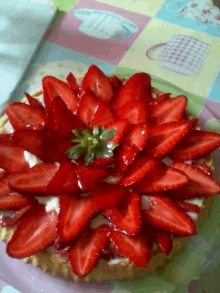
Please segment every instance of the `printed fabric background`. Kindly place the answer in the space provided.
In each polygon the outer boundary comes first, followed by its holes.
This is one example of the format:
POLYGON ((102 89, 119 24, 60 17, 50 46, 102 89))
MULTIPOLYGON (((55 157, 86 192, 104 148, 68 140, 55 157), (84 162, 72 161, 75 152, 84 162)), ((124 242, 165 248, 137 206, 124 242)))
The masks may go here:
MULTIPOLYGON (((78 77, 84 74, 90 64, 96 64, 107 74, 116 74, 126 77, 138 71, 147 71, 153 76, 153 86, 166 92, 170 92, 173 96, 182 94, 187 96, 189 100, 188 109, 194 116, 199 118, 199 123, 202 128, 220 132, 220 11, 211 1, 207 0, 91 0, 54 0, 50 8, 58 8, 53 21, 48 28, 46 34, 40 34, 41 44, 32 51, 29 61, 22 71, 21 78, 16 80, 14 93, 8 99, 19 100, 24 91, 34 91, 39 88, 42 76, 53 74, 63 80, 70 71, 78 77)), ((11 259, 5 253, 1 253, 0 270, 0 293, 62 292, 139 293, 203 293, 219 293, 220 247, 220 198, 216 197, 206 217, 202 220, 197 236, 191 238, 183 252, 167 262, 163 270, 159 270, 154 274, 133 280, 123 281, 109 281, 99 284, 76 284, 71 281, 45 273, 32 265, 22 263, 22 260, 11 259)), ((214 153, 220 181, 220 150, 214 153)), ((0 250, 5 252, 5 243, 0 243, 0 250)), ((27 4, 29 0, 20 0, 27 4)), ((5 104, 5 99, 0 101, 5 104)))

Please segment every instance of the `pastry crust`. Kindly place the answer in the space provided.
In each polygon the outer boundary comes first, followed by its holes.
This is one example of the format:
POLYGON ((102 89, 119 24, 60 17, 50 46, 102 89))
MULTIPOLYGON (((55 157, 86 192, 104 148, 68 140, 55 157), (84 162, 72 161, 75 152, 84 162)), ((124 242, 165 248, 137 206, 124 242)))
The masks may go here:
MULTIPOLYGON (((110 279, 120 279, 133 278, 142 275, 144 275, 149 272, 153 272, 159 267, 163 266, 165 261, 171 258, 175 254, 179 253, 189 239, 189 237, 182 238, 174 238, 173 243, 173 249, 172 253, 168 256, 166 256, 159 251, 159 249, 153 250, 152 257, 146 269, 139 269, 134 266, 129 260, 123 260, 117 263, 115 263, 103 260, 104 259, 99 260, 98 264, 89 275, 84 278, 80 278, 72 273, 66 257, 60 257, 59 255, 51 253, 47 251, 43 251, 35 255, 25 258, 24 261, 26 263, 32 263, 34 266, 39 267, 45 272, 47 271, 52 273, 55 275, 61 275, 66 278, 73 278, 76 282, 80 280, 89 281, 95 281, 99 282, 110 279)), ((0 240, 8 242, 13 234, 14 228, 5 228, 0 229, 0 240)), ((201 212, 196 219, 196 224, 198 227, 199 220, 204 217, 208 209, 208 207, 213 198, 212 197, 204 201, 203 205, 201 208, 201 212)), ((213 158, 209 156, 204 159, 206 163, 211 169, 214 174, 216 170, 213 158)), ((7 121, 7 117, 5 114, 0 120, 0 133, 3 133, 3 127, 7 121)), ((32 97, 37 98, 42 95, 42 90, 32 94, 32 97)), ((162 92, 156 89, 153 89, 153 93, 157 95, 162 92)), ((23 98, 21 102, 27 102, 27 98, 23 98)))

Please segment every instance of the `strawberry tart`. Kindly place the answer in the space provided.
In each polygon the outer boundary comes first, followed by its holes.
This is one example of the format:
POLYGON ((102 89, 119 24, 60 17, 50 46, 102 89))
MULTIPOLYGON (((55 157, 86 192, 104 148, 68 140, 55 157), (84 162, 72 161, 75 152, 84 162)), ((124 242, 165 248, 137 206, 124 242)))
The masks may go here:
POLYGON ((10 257, 20 258, 55 274, 60 274, 78 279, 91 280, 119 279, 131 277, 153 271, 174 253, 178 252, 186 240, 197 233, 197 223, 207 203, 212 197, 220 192, 220 185, 213 177, 214 163, 209 153, 220 146, 220 134, 199 130, 197 126, 197 120, 190 117, 186 111, 187 99, 184 95, 173 98, 153 88, 151 84, 151 77, 145 73, 136 73, 125 81, 115 76, 107 77, 97 66, 91 65, 79 84, 71 72, 64 82, 52 76, 45 76, 42 80, 42 90, 32 96, 26 92, 24 101, 11 103, 5 107, 5 115, 1 118, 0 151, 0 215, 1 239, 7 241, 6 252, 10 257))

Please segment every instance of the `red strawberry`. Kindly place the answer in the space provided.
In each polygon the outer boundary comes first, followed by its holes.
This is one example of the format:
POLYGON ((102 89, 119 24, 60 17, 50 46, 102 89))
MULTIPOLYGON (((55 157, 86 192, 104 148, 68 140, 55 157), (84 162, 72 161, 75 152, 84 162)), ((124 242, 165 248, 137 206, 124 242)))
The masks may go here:
POLYGON ((9 187, 6 179, 4 179, 0 181, 0 210, 15 210, 24 207, 28 205, 32 205, 37 203, 37 202, 34 197, 30 196, 26 196, 18 193, 16 192, 11 191, 9 187))
POLYGON ((114 75, 110 77, 109 80, 112 86, 112 88, 115 96, 116 93, 117 95, 117 93, 121 87, 122 85, 122 81, 116 76, 114 75))
POLYGON ((122 185, 127 186, 131 185, 140 180, 155 169, 160 166, 160 162, 159 160, 155 158, 155 159, 146 155, 141 155, 129 166, 128 170, 122 178, 120 182, 121 182, 122 185))
POLYGON ((95 112, 93 116, 91 117, 90 118, 90 124, 89 124, 91 128, 95 125, 96 125, 99 127, 106 127, 108 126, 116 120, 119 118, 117 116, 108 104, 100 100, 97 107, 95 112))
POLYGON ((96 212, 97 210, 90 197, 82 198, 78 196, 73 194, 69 195, 64 195, 64 194, 60 196, 60 212, 58 220, 58 224, 57 228, 58 230, 58 234, 61 239, 66 242, 71 240, 79 234, 85 229, 89 222, 96 212))
POLYGON ((145 73, 136 73, 126 81, 126 82, 120 89, 113 102, 113 105, 114 109, 118 109, 126 105, 128 102, 133 101, 141 101, 147 105, 148 105, 149 100, 151 97, 151 76, 145 73))
POLYGON ((26 206, 13 213, 11 216, 4 216, 0 217, 0 228, 5 227, 11 227, 18 223, 18 222, 28 210, 32 209, 33 205, 30 205, 26 206))
POLYGON ((95 158, 92 163, 92 165, 97 166, 109 166, 114 164, 116 160, 116 157, 111 157, 109 158, 95 158))
POLYGON ((94 204, 97 208, 97 210, 103 210, 103 211, 116 207, 119 203, 121 199, 127 195, 127 189, 124 187, 117 184, 109 184, 104 182, 100 182, 97 186, 93 188, 92 193, 92 199, 94 203, 94 204))
POLYGON ((220 193, 220 184, 218 183, 208 175, 201 171, 197 168, 190 165, 179 162, 174 162, 171 166, 174 168, 179 170, 187 175, 189 179, 189 181, 187 185, 181 188, 179 188, 172 192, 171 194, 174 198, 182 200, 183 199, 189 199, 199 197, 207 197, 220 193))
POLYGON ((153 231, 156 244, 158 245, 161 250, 165 255, 169 255, 171 253, 173 246, 173 242, 170 234, 164 231, 158 229, 154 229, 153 231))
POLYGON ((98 228, 94 230, 92 229, 87 229, 86 233, 74 243, 71 247, 68 252, 68 259, 72 270, 76 275, 80 277, 84 277, 88 275, 95 266, 99 259, 100 255, 102 251, 108 243, 109 240, 107 234, 108 236, 109 229, 107 225, 103 225, 98 228))
POLYGON ((57 130, 58 131, 64 136, 70 136, 72 135, 72 131, 73 129, 82 130, 86 128, 85 124, 75 115, 69 110, 63 100, 59 97, 55 97, 51 103, 50 115, 53 116, 48 120, 50 120, 51 126, 53 130, 57 130))
POLYGON ((148 126, 145 124, 141 124, 137 125, 130 125, 127 129, 124 135, 124 138, 118 151, 118 159, 117 164, 115 170, 115 175, 119 175, 124 172, 127 167, 132 163, 139 151, 143 149, 145 147, 148 137, 148 126))
POLYGON ((171 153, 171 157, 175 160, 180 161, 185 161, 199 158, 206 155, 210 152, 216 148, 220 147, 220 134, 215 133, 213 132, 209 132, 196 130, 192 130, 172 151, 171 153))
POLYGON ((77 110, 77 115, 80 119, 81 121, 87 125, 89 125, 90 121, 93 119, 94 115, 97 110, 99 102, 99 99, 90 91, 86 91, 82 96, 80 99, 80 101, 77 110))
POLYGON ((98 181, 105 178, 109 175, 109 173, 108 169, 100 167, 90 166, 86 166, 79 164, 77 167, 78 185, 82 191, 86 191, 92 188, 97 182, 98 181))
POLYGON ((75 112, 77 106, 78 100, 75 93, 72 90, 66 83, 52 76, 45 76, 42 80, 43 93, 44 97, 44 101, 47 112, 49 112, 51 105, 52 102, 55 97, 60 96, 61 98, 65 103, 70 111, 75 112))
POLYGON ((77 165, 73 163, 68 161, 61 164, 60 164, 59 168, 55 174, 50 181, 46 188, 45 192, 50 195, 67 193, 79 191, 80 186, 78 184, 77 165))
POLYGON ((166 100, 170 99, 170 95, 172 94, 169 93, 162 93, 158 94, 154 99, 153 97, 150 101, 150 105, 155 105, 166 100))
POLYGON ((10 173, 15 172, 23 172, 28 170, 29 168, 29 166, 27 162, 25 161, 24 154, 23 150, 21 148, 13 146, 10 146, 0 145, 0 167, 10 173))
POLYGON ((188 177, 182 172, 171 167, 167 167, 161 163, 161 166, 156 170, 155 170, 134 185, 134 188, 138 191, 143 193, 144 192, 155 192, 164 191, 177 188, 186 185, 188 182, 188 177))
POLYGON ((14 233, 12 237, 8 243, 6 249, 9 256, 16 258, 22 258, 30 256, 42 250, 50 245, 54 242, 56 235, 57 215, 56 211, 46 212, 44 205, 38 205, 27 212, 20 220, 14 233))
POLYGON ((193 161, 192 166, 197 168, 202 171, 206 174, 210 176, 212 176, 212 171, 206 163, 202 163, 194 162, 193 161))
POLYGON ((113 139, 111 139, 111 142, 117 143, 119 144, 120 143, 126 129, 128 124, 126 120, 117 120, 115 121, 108 126, 107 129, 115 129, 116 131, 116 133, 113 139))
POLYGON ((37 111, 43 115, 45 115, 45 109, 41 103, 41 102, 31 96, 29 93, 25 92, 24 93, 24 94, 26 97, 31 107, 35 109, 35 111, 37 111))
POLYGON ((9 145, 10 146, 14 146, 14 144, 12 140, 12 138, 13 134, 11 133, 1 133, 0 136, 0 145, 4 145, 5 146, 9 145))
POLYGON ((0 170, 0 180, 4 179, 7 175, 7 172, 5 170, 1 169, 0 170))
POLYGON ((22 192, 34 194, 39 194, 37 195, 44 194, 45 196, 45 193, 47 186, 59 168, 55 165, 47 163, 39 163, 32 168, 27 172, 12 174, 7 178, 9 183, 10 188, 18 192, 22 192))
POLYGON ((127 103, 122 107, 117 110, 117 112, 118 116, 122 119, 126 119, 127 120, 129 124, 135 124, 146 123, 147 117, 147 112, 144 103, 141 101, 131 101, 127 103))
POLYGON ((150 113, 149 120, 151 124, 157 125, 167 123, 174 121, 177 121, 181 119, 185 111, 187 103, 187 98, 184 96, 177 96, 179 97, 168 99, 170 100, 165 100, 162 102, 151 106, 149 112, 150 113))
POLYGON ((30 105, 28 105, 24 103, 19 102, 15 102, 13 103, 12 103, 6 107, 5 112, 6 113, 11 124, 15 130, 27 127, 30 127, 34 129, 41 129, 44 127, 45 121, 45 114, 34 107, 30 105))
POLYGON ((130 194, 129 195, 125 203, 123 203, 123 206, 106 210, 104 213, 106 217, 110 219, 111 223, 115 226, 116 229, 129 235, 135 235, 140 230, 142 222, 141 221, 141 206, 140 195, 134 192, 130 194))
POLYGON ((75 77, 72 73, 69 73, 66 78, 67 81, 70 87, 77 96, 77 94, 79 89, 76 78, 75 77))
POLYGON ((189 212, 193 212, 199 214, 201 211, 200 207, 198 205, 187 202, 183 200, 179 200, 175 202, 177 203, 176 204, 180 207, 185 211, 189 212))
POLYGON ((166 155, 175 147, 178 142, 182 140, 185 135, 191 130, 194 122, 194 120, 185 120, 187 121, 182 120, 182 121, 171 122, 164 124, 155 126, 150 129, 149 133, 149 137, 146 148, 145 149, 146 154, 148 154, 152 155, 156 157, 162 157, 166 155))
POLYGON ((91 90, 97 97, 106 102, 108 102, 112 99, 113 95, 113 90, 111 84, 109 80, 105 75, 97 66, 93 65, 91 65, 88 70, 84 77, 81 86, 83 91, 84 90, 91 90))
POLYGON ((122 233, 114 230, 115 229, 110 229, 110 233, 109 235, 110 239, 121 253, 122 254, 126 257, 138 268, 146 268, 150 260, 151 250, 151 243, 149 240, 148 235, 145 235, 141 232, 140 232, 134 236, 129 236, 122 233))
POLYGON ((146 223, 176 235, 183 236, 188 236, 196 234, 196 228, 194 223, 192 219, 184 212, 169 198, 160 194, 153 196, 152 195, 148 197, 148 203, 147 208, 143 210, 143 218, 146 223))

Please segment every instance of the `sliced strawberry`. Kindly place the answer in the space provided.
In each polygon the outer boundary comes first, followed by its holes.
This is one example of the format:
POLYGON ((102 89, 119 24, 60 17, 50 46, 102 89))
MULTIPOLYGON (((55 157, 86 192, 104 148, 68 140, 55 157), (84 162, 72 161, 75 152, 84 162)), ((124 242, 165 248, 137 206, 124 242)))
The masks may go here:
POLYGON ((106 217, 110 219, 111 223, 115 226, 116 229, 129 235, 135 235, 140 230, 142 222, 141 219, 141 205, 140 196, 138 193, 132 192, 134 193, 129 194, 128 198, 127 198, 125 203, 123 203, 123 206, 106 210, 104 213, 106 217))
POLYGON ((196 130, 192 130, 173 150, 171 153, 171 157, 175 160, 180 161, 185 161, 199 158, 206 155, 213 150, 219 147, 220 145, 220 134, 215 133, 213 132, 209 132, 196 130))
POLYGON ((86 227, 91 219, 97 211, 90 197, 82 198, 78 196, 73 194, 69 195, 64 195, 64 194, 60 196, 60 212, 58 220, 58 225, 57 227, 59 236, 63 241, 67 241, 71 240, 83 231, 86 227))
POLYGON ((73 163, 68 161, 61 164, 60 164, 59 168, 48 184, 45 191, 48 195, 61 194, 66 193, 79 191, 78 179, 77 170, 77 165, 73 163))
POLYGON ((0 170, 0 180, 4 179, 7 175, 7 172, 5 170, 1 169, 0 170))
POLYGON ((98 210, 104 210, 102 211, 116 207, 119 203, 121 199, 127 195, 127 189, 124 187, 117 184, 110 184, 102 182, 97 185, 92 191, 92 199, 94 203, 98 210))
POLYGON ((150 113, 149 120, 149 122, 155 125, 157 125, 167 123, 174 121, 177 121, 181 119, 185 111, 187 103, 187 98, 184 96, 177 96, 179 97, 169 99, 155 105, 151 105, 149 113, 150 113))
POLYGON ((12 103, 6 107, 5 112, 6 113, 11 124, 15 130, 27 127, 30 127, 34 129, 42 129, 45 123, 45 114, 34 107, 21 102, 15 102, 13 103, 12 103))
POLYGON ((24 157, 24 152, 21 148, 13 146, 10 146, 0 145, 0 167, 10 173, 15 172, 23 172, 28 170, 29 168, 29 166, 24 157))
POLYGON ((183 211, 169 198, 160 194, 152 196, 147 197, 148 201, 147 208, 143 210, 143 219, 146 223, 150 225, 180 236, 188 236, 196 234, 196 228, 194 223, 192 219, 183 211))
POLYGON ((112 99, 113 95, 113 90, 111 84, 109 80, 105 75, 97 66, 93 65, 91 65, 88 70, 84 77, 81 86, 83 91, 84 90, 90 90, 99 98, 106 102, 108 102, 112 99))
POLYGON ((45 109, 41 103, 41 102, 31 96, 29 93, 25 92, 24 93, 24 94, 26 97, 31 107, 32 107, 37 111, 43 115, 45 115, 45 109))
POLYGON ((8 243, 6 250, 9 256, 16 258, 22 258, 30 256, 42 250, 50 245, 54 242, 56 235, 57 215, 56 211, 46 212, 44 205, 38 205, 27 212, 20 220, 14 233, 12 237, 8 243))
POLYGON ((94 115, 97 110, 99 102, 99 99, 90 91, 86 91, 82 96, 80 99, 80 101, 77 110, 77 115, 81 121, 87 125, 89 125, 90 121, 93 119, 94 115))
POLYGON ((29 205, 27 206, 26 206, 13 213, 11 216, 4 216, 0 217, 0 228, 5 227, 11 227, 18 223, 18 222, 23 216, 29 210, 33 208, 33 205, 29 205))
POLYGON ((162 93, 158 94, 154 99, 153 97, 150 101, 150 105, 155 105, 166 100, 170 99, 170 95, 172 94, 169 93, 162 93))
POLYGON ((37 202, 34 197, 30 196, 23 195, 16 192, 10 191, 10 189, 8 186, 7 180, 4 179, 0 181, 0 210, 14 210, 19 209, 28 205, 32 205, 37 203, 37 202))
POLYGON ((14 146, 14 144, 12 140, 12 138, 13 134, 11 133, 1 133, 0 136, 0 145, 5 145, 5 146, 9 145, 10 146, 14 146))
POLYGON ((50 115, 52 116, 50 119, 52 125, 51 125, 53 129, 58 131, 64 136, 72 135, 72 131, 73 129, 82 130, 86 128, 85 124, 75 115, 69 110, 63 100, 59 97, 55 97, 51 103, 50 115))
POLYGON ((89 228, 87 230, 85 234, 74 243, 71 247, 68 252, 68 259, 72 270, 76 275, 80 277, 84 277, 88 275, 92 270, 95 266, 99 259, 100 255, 102 251, 108 243, 109 239, 108 238, 109 229, 107 225, 103 225, 98 228, 94 230, 89 228))
POLYGON ((112 87, 114 94, 118 94, 117 93, 121 87, 122 85, 122 81, 116 76, 114 75, 110 77, 109 80, 112 86, 112 87))
POLYGON ((194 120, 183 120, 181 121, 171 122, 160 125, 155 126, 150 129, 149 133, 149 137, 146 148, 145 149, 146 153, 152 155, 156 157, 162 157, 168 154, 185 135, 192 129, 194 122, 194 120))
POLYGON ((117 164, 115 168, 115 174, 118 175, 122 174, 126 169, 134 160, 139 151, 143 149, 145 147, 148 137, 148 126, 145 124, 141 124, 137 125, 130 125, 125 132, 124 137, 124 138, 118 151, 118 159, 117 164))
POLYGON ((74 75, 70 72, 67 76, 66 79, 70 87, 76 95, 77 95, 79 88, 77 82, 77 81, 74 75))
POLYGON ((92 165, 97 166, 109 166, 114 164, 116 160, 116 157, 111 157, 109 158, 95 158, 92 163, 92 165))
POLYGON ((115 121, 108 126, 107 129, 115 129, 116 131, 116 133, 113 139, 111 139, 111 142, 118 143, 118 145, 121 141, 128 124, 126 120, 117 120, 115 121))
POLYGON ((60 96, 61 98, 65 103, 70 111, 75 112, 77 107, 78 100, 75 93, 72 90, 69 86, 69 85, 53 76, 45 76, 42 80, 43 93, 44 97, 44 101, 46 108, 47 111, 49 111, 52 102, 55 97, 60 96))
POLYGON ((147 119, 147 113, 145 105, 143 102, 138 100, 139 101, 131 101, 127 103, 116 111, 118 115, 121 119, 125 119, 127 120, 129 124, 135 124, 146 123, 147 119))
POLYGON ((122 178, 120 182, 122 185, 127 186, 128 186, 135 183, 140 180, 158 167, 160 166, 160 162, 158 159, 150 157, 146 155, 141 155, 129 166, 128 170, 122 178))
POLYGON ((117 231, 111 228, 110 231, 109 237, 110 239, 121 253, 122 254, 126 257, 138 268, 146 268, 150 260, 151 250, 151 243, 148 237, 148 235, 145 235, 141 232, 140 232, 134 236, 129 236, 117 231))
POLYGON ((156 229, 154 229, 154 236, 156 244, 158 245, 161 250, 165 255, 169 255, 172 251, 173 247, 173 242, 170 233, 168 233, 162 230, 156 229))
POLYGON ((97 182, 98 181, 105 178, 109 175, 109 170, 105 169, 107 168, 91 166, 85 166, 80 164, 77 166, 78 184, 79 186, 82 191, 86 191, 92 188, 97 182))
POLYGON ((138 191, 143 193, 144 192, 155 192, 164 191, 181 187, 187 184, 188 183, 188 179, 187 175, 182 172, 171 167, 167 167, 161 163, 161 166, 156 170, 155 170, 142 179, 134 185, 134 188, 138 191))
POLYGON ((220 193, 220 184, 218 183, 208 175, 201 171, 197 168, 193 166, 184 163, 178 162, 174 162, 171 166, 174 168, 183 172, 188 176, 189 180, 188 184, 181 188, 179 188, 174 191, 172 191, 171 195, 176 199, 189 199, 199 197, 207 197, 220 193))
POLYGON ((185 211, 189 212, 193 212, 199 214, 201 211, 200 207, 198 205, 187 202, 183 200, 179 200, 175 202, 177 203, 176 204, 180 207, 185 211))
POLYGON ((192 162, 192 166, 197 168, 202 171, 206 174, 210 176, 212 176, 212 171, 206 163, 204 163, 192 162))
POLYGON ((148 105, 149 101, 151 97, 151 76, 145 73, 136 73, 126 81, 126 82, 120 89, 118 93, 113 102, 113 105, 114 109, 118 109, 122 107, 131 101, 137 101, 139 100, 148 105))
POLYGON ((90 125, 91 129, 94 125, 97 125, 99 127, 106 127, 108 126, 116 120, 118 120, 118 117, 114 112, 109 105, 101 100, 100 100, 98 104, 97 108, 93 116, 94 117, 90 117, 90 125))
POLYGON ((22 192, 34 194, 45 194, 46 188, 49 183, 57 171, 58 170, 58 166, 52 164, 46 163, 40 163, 31 168, 28 172, 13 174, 11 175, 7 178, 11 189, 18 192, 22 192))

